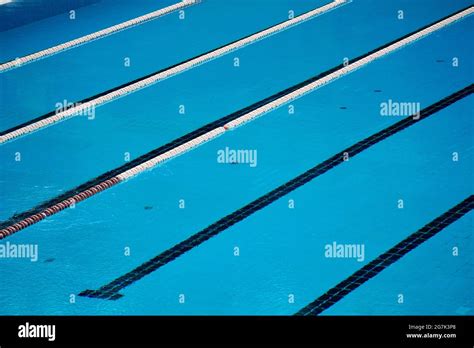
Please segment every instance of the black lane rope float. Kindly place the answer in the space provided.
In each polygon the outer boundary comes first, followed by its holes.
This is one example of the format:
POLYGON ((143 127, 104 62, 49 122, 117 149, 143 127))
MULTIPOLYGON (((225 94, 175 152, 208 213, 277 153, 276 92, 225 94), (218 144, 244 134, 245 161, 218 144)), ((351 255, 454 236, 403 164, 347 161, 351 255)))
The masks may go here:
POLYGON ((471 94, 474 89, 474 85, 472 84, 423 109, 418 115, 408 117, 368 137, 331 157, 300 175, 223 218, 139 266, 109 283, 96 290, 84 290, 78 295, 94 298, 116 300, 122 296, 119 291, 158 269, 225 230, 282 197, 346 161, 372 146, 412 125, 417 123, 471 94))
POLYGON ((295 315, 304 316, 318 315, 335 304, 347 295, 374 277, 414 249, 472 210, 474 207, 474 195, 470 196, 426 225, 416 232, 412 234, 396 245, 354 273, 346 279, 335 286, 314 301, 298 311, 295 315))

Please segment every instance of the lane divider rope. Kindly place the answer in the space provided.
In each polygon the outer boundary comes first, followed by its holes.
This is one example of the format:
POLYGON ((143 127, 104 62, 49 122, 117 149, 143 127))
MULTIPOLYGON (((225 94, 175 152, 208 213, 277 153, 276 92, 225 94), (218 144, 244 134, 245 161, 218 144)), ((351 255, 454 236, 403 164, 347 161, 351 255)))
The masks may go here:
POLYGON ((13 69, 32 62, 58 53, 92 41, 97 40, 115 33, 144 23, 158 18, 175 11, 198 3, 198 0, 183 0, 180 2, 159 10, 154 11, 144 15, 107 28, 81 37, 28 55, 0 64, 0 73, 9 70, 13 69))
MULTIPOLYGON (((109 179, 114 181, 114 185, 119 182, 129 179, 145 171, 150 169, 163 162, 180 155, 204 143, 213 139, 227 131, 240 126, 286 103, 312 91, 377 59, 413 42, 462 18, 472 13, 474 9, 474 6, 469 8, 434 24, 422 30, 410 35, 368 55, 346 66, 336 70, 283 96, 238 117, 221 126, 211 130, 150 159, 127 170, 109 179)), ((36 217, 32 220, 26 220, 33 217, 27 217, 12 225, 0 230, 0 240, 20 230, 49 216, 45 211, 33 215, 36 217)), ((68 199, 62 202, 68 206, 68 199)), ((92 192, 89 197, 99 192, 92 192)))
POLYGON ((4 229, 0 230, 0 240, 25 228, 61 211, 76 204, 77 203, 86 199, 106 189, 111 187, 120 182, 119 178, 112 178, 79 193, 68 199, 62 201, 58 203, 51 206, 39 213, 34 214, 4 229))
POLYGON ((154 84, 158 82, 181 73, 185 71, 224 55, 232 51, 236 50, 291 27, 327 12, 341 5, 349 2, 349 0, 336 0, 328 4, 305 13, 292 19, 283 22, 234 42, 193 58, 184 62, 124 85, 102 94, 96 98, 88 98, 86 102, 81 102, 75 103, 75 106, 59 112, 51 112, 32 123, 28 122, 24 125, 19 127, 14 127, 12 130, 0 133, 0 144, 40 129, 47 126, 77 115, 81 115, 85 111, 89 110, 154 84))
POLYGON ((242 117, 232 121, 225 125, 224 128, 229 129, 235 128, 260 116, 276 108, 318 88, 343 76, 358 69, 363 66, 407 45, 428 35, 473 13, 474 11, 474 6, 465 10, 407 37, 392 44, 342 68, 337 70, 330 74, 301 88, 257 109, 242 117))

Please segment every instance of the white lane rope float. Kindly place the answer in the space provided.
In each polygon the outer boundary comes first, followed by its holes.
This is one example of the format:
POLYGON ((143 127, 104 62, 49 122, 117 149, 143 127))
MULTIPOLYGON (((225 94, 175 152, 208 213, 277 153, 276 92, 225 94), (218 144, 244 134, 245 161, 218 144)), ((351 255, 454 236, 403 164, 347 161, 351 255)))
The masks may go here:
POLYGON ((32 62, 58 53, 92 41, 97 40, 115 33, 144 23, 158 18, 173 12, 195 4, 199 2, 199 0, 183 0, 178 3, 169 6, 129 20, 98 31, 81 37, 25 56, 17 58, 7 62, 0 64, 0 73, 9 70, 19 67, 32 62))
POLYGON ((329 11, 341 5, 349 2, 349 0, 336 0, 328 4, 276 25, 219 48, 157 73, 102 95, 96 98, 63 111, 60 111, 27 125, 16 128, 4 134, 0 135, 0 144, 40 129, 63 120, 77 115, 81 115, 84 111, 90 110, 96 107, 143 88, 147 87, 170 77, 219 57, 281 31, 329 11))
POLYGON ((180 155, 221 135, 229 130, 236 128, 283 105, 331 82, 370 63, 416 41, 453 23, 473 13, 474 6, 471 7, 412 34, 368 55, 302 87, 237 118, 225 124, 180 145, 164 153, 154 157, 121 173, 99 183, 43 210, 5 228, 0 231, 0 240, 15 233, 52 215, 115 185, 129 179, 166 161, 180 155))

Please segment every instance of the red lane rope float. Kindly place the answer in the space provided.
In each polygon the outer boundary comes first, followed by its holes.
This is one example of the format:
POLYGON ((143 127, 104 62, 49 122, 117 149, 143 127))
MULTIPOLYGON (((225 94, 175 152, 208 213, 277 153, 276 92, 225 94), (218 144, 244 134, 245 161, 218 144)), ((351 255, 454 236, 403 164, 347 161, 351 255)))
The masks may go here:
POLYGON ((0 240, 15 233, 48 217, 74 205, 77 203, 86 199, 117 184, 122 180, 117 177, 112 178, 104 181, 67 199, 62 201, 47 208, 41 212, 37 213, 1 230, 0 231, 0 240))

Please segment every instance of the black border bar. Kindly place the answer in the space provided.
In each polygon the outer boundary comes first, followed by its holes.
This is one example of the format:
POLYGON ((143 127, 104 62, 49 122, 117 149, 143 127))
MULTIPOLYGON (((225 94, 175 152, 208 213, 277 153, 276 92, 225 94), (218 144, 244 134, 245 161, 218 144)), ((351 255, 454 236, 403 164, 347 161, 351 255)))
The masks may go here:
MULTIPOLYGON (((117 316, 78 316, 50 317, 46 316, 22 317, 0 317, 0 347, 5 348, 31 346, 35 347, 52 346, 63 347, 67 346, 88 347, 93 344, 136 347, 151 343, 155 346, 185 344, 193 347, 197 344, 224 346, 228 344, 242 344, 255 343, 261 345, 283 344, 292 347, 301 344, 308 344, 312 347, 316 347, 320 344, 331 346, 341 345, 345 347, 373 345, 379 347, 388 345, 395 346, 403 345, 424 346, 472 347, 474 317, 448 316, 360 316, 284 317, 280 316, 270 317, 266 316, 254 317, 245 316, 235 317, 205 317, 189 316, 185 317, 117 316), (408 325, 455 325, 457 329, 448 331, 456 334, 456 338, 444 339, 408 339, 406 333, 417 332, 408 329, 408 325), (49 342, 44 338, 18 338, 18 327, 27 323, 41 325, 55 325, 56 337, 55 342, 49 342)), ((449 332, 440 329, 440 333, 449 332)))

